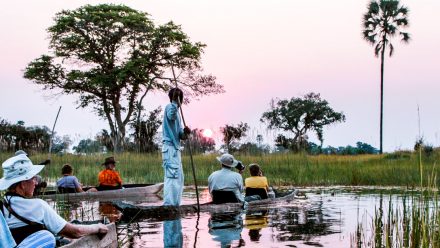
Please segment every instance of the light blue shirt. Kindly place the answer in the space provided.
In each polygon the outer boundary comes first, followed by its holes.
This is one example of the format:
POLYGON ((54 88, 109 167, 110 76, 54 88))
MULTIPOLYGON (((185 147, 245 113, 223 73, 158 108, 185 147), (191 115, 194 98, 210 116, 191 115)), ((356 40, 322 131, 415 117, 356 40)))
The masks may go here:
POLYGON ((177 103, 173 101, 173 102, 168 104, 165 109, 164 120, 163 118, 162 128, 163 142, 172 145, 177 149, 180 149, 180 141, 183 136, 183 131, 180 119, 180 116, 177 103))
POLYGON ((6 222, 1 211, 0 212, 0 247, 8 248, 11 247, 11 248, 16 246, 15 240, 14 240, 6 222))
POLYGON ((244 189, 242 176, 238 173, 226 168, 222 168, 222 169, 214 172, 209 176, 208 181, 209 192, 211 193, 214 190, 228 191, 232 191, 236 194, 237 199, 243 202, 244 201, 244 197, 242 193, 244 189))
POLYGON ((69 188, 78 189, 76 188, 81 188, 81 186, 76 176, 68 175, 70 176, 64 176, 57 181, 57 187, 69 188))

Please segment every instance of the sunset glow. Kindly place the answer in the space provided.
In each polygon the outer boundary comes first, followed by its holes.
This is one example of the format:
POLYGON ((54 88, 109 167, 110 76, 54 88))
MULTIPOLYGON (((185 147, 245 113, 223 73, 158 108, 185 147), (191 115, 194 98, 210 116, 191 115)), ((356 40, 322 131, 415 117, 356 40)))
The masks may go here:
MULTIPOLYGON (((380 59, 374 56, 374 48, 363 39, 361 23, 368 1, 339 0, 335 1, 232 1, 177 1, 173 0, 153 1, 110 1, 96 0, 93 4, 106 3, 123 4, 140 11, 147 12, 158 26, 173 20, 190 37, 191 41, 206 44, 201 65, 205 74, 212 74, 225 89, 223 94, 205 96, 186 105, 183 110, 188 126, 200 129, 211 127, 204 131, 208 134, 226 124, 248 123, 251 128, 249 137, 254 137, 256 133, 262 133, 266 142, 272 145, 278 133, 268 133, 267 126, 260 122, 261 114, 268 110, 272 99, 288 99, 312 92, 318 93, 337 111, 342 111, 346 116, 346 122, 324 128, 324 145, 338 146, 355 145, 358 140, 379 147, 380 59)), ((56 94, 60 92, 45 90, 23 77, 23 69, 34 59, 49 53, 47 28, 54 24, 53 17, 62 10, 72 10, 91 2, 83 0, 73 1, 18 1, 6 1, 0 10, 1 27, 4 33, 0 50, 1 117, 13 123, 22 120, 27 125, 39 125, 52 126, 59 106, 63 106, 56 129, 58 135, 70 135, 74 145, 84 138, 92 138, 102 129, 109 129, 108 123, 94 113, 92 108, 77 108, 76 102, 78 95, 56 94), (27 101, 17 101, 18 96, 27 101)), ((438 113, 440 82, 438 66, 440 34, 432 25, 440 21, 440 17, 431 11, 440 8, 440 1, 430 0, 421 1, 405 0, 403 4, 409 8, 411 42, 406 45, 395 39, 393 57, 386 57, 384 93, 384 151, 412 149, 419 133, 433 146, 440 146, 440 117, 438 113), (417 109, 420 105, 420 117, 417 109)), ((148 112, 159 106, 165 106, 169 101, 167 94, 160 91, 151 91, 144 100, 143 106, 148 112)), ((310 134, 311 142, 318 142, 316 135, 310 134)))
POLYGON ((213 131, 210 129, 204 129, 202 133, 203 136, 207 138, 211 138, 213 134, 213 131))

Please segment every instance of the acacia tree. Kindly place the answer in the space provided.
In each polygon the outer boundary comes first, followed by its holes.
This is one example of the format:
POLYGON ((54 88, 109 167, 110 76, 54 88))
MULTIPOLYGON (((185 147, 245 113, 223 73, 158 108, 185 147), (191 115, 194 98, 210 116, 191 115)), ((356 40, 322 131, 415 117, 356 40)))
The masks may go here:
POLYGON ((220 129, 223 135, 223 139, 225 146, 226 149, 230 152, 231 147, 231 143, 233 143, 233 141, 239 141, 241 138, 246 136, 246 132, 248 131, 249 127, 247 123, 245 123, 241 122, 235 126, 226 124, 225 126, 220 129))
POLYGON ((260 121, 267 124, 270 129, 280 129, 289 132, 293 132, 294 136, 292 143, 297 146, 297 151, 305 147, 299 147, 304 143, 303 140, 307 138, 306 134, 310 131, 315 131, 322 147, 323 139, 323 127, 333 123, 345 121, 345 115, 342 113, 335 112, 329 105, 327 101, 321 98, 319 94, 311 92, 306 95, 302 98, 296 98, 294 97, 289 100, 272 100, 271 102, 270 111, 264 112, 260 120, 260 121))
POLYGON ((142 102, 147 93, 158 90, 166 91, 171 87, 175 87, 174 78, 171 73, 171 67, 180 71, 180 87, 185 93, 186 99, 197 98, 203 95, 214 94, 223 92, 223 86, 216 83, 214 76, 201 74, 202 70, 200 62, 205 45, 199 42, 191 42, 188 36, 182 31, 180 26, 170 22, 160 25, 155 25, 149 18, 147 13, 137 11, 122 5, 101 4, 95 6, 87 5, 74 10, 65 10, 55 15, 55 24, 48 28, 50 40, 50 55, 43 55, 28 64, 25 70, 24 77, 42 86, 46 90, 54 90, 61 94, 73 94, 78 95, 78 105, 82 108, 90 106, 99 116, 107 120, 110 130, 110 136, 116 152, 121 150, 125 139, 127 125, 137 110, 139 118, 142 108, 142 102))
POLYGON ((386 49, 388 46, 390 58, 393 54, 394 48, 390 40, 398 34, 404 43, 408 43, 410 39, 409 33, 403 31, 403 29, 409 26, 408 17, 408 8, 401 6, 399 0, 373 0, 368 4, 367 11, 363 17, 363 38, 374 47, 374 52, 376 57, 378 57, 380 53, 381 63, 381 72, 380 95, 380 152, 382 155, 383 147, 383 92, 384 70, 384 62, 386 49))

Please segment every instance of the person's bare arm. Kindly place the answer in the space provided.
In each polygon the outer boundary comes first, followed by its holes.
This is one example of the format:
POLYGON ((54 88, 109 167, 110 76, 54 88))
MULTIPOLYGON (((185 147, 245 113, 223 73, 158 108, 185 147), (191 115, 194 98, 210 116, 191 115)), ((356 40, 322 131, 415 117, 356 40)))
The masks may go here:
POLYGON ((59 235, 70 238, 76 239, 87 235, 100 233, 104 234, 108 232, 108 228, 103 224, 82 225, 78 225, 69 223, 67 223, 64 227, 59 233, 59 235))

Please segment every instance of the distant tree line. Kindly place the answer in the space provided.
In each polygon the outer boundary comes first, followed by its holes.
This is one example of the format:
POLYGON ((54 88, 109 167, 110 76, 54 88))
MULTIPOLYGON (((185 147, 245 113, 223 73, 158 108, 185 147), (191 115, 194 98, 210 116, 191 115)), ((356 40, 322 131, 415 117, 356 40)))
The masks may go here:
MULTIPOLYGON (((14 152, 21 149, 30 152, 48 152, 51 138, 51 132, 49 128, 45 126, 30 126, 26 127, 24 121, 17 121, 17 123, 13 124, 6 120, 0 117, 0 152, 14 152)), ((65 152, 71 144, 71 139, 67 136, 60 137, 56 135, 52 139, 52 147, 51 152, 56 153, 65 152)))

